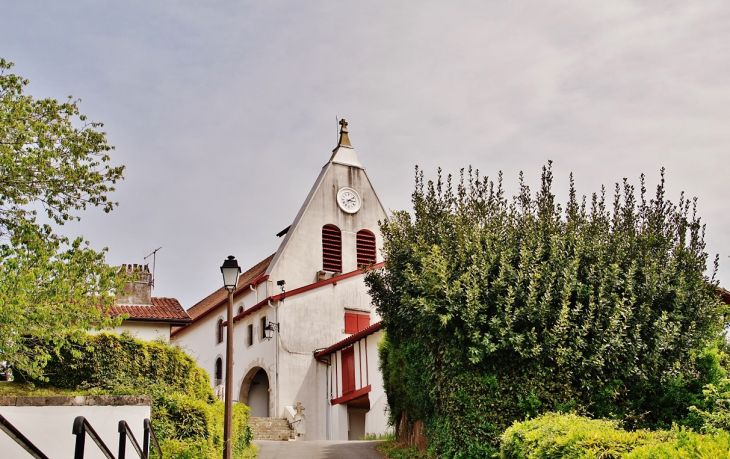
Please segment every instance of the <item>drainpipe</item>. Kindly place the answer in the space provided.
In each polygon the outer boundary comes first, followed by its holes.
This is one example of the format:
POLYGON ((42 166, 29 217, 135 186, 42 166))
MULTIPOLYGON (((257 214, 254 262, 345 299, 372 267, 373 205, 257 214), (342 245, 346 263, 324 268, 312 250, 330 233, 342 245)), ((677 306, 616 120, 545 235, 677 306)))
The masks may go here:
POLYGON ((249 285, 250 290, 252 290, 255 294, 256 299, 254 303, 254 304, 258 304, 259 300, 258 299, 258 291, 256 287, 252 284, 249 285))

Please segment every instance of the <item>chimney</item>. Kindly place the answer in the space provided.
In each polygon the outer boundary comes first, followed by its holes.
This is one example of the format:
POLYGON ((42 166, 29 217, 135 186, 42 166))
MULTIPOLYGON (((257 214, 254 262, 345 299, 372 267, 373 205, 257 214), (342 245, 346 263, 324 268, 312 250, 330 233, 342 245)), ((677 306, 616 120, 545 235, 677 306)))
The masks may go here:
POLYGON ((151 305, 152 275, 149 270, 148 265, 134 264, 123 264, 118 274, 127 278, 122 292, 117 293, 116 303, 120 305, 151 305))

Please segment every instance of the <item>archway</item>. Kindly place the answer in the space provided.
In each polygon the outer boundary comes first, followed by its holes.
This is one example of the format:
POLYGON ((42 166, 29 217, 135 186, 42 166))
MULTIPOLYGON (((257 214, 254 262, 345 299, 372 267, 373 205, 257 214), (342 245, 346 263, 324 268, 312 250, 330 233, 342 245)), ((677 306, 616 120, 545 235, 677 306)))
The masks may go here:
POLYGON ((245 376, 241 385, 239 396, 239 402, 243 403, 249 406, 251 410, 250 417, 269 417, 269 380, 268 375, 264 369, 260 367, 253 367, 245 376))

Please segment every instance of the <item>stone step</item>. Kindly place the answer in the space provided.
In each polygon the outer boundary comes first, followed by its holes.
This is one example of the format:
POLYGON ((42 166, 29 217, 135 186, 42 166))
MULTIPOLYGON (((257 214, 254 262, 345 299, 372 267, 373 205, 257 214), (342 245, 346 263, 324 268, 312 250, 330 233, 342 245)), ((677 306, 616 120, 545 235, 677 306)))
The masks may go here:
POLYGON ((288 422, 285 418, 255 417, 251 417, 249 420, 249 424, 252 430, 253 434, 255 440, 265 440, 286 441, 291 439, 292 432, 288 422))

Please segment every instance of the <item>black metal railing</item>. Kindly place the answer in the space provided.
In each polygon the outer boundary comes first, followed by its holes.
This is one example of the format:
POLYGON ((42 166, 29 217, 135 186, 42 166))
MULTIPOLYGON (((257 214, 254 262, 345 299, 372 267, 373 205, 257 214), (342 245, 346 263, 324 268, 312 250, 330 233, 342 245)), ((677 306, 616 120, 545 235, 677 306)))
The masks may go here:
POLYGON ((144 419, 144 438, 143 445, 144 449, 145 459, 149 459, 149 452, 150 440, 154 446, 158 456, 161 459, 163 458, 163 455, 157 439, 153 429, 152 428, 150 419, 144 419))
MULTIPOLYGON (((125 420, 119 421, 118 427, 119 437, 118 455, 116 459, 126 459, 126 451, 127 439, 140 459, 149 459, 149 445, 151 440, 159 459, 163 459, 163 455, 149 419, 144 419, 144 430, 143 447, 140 446, 125 420)), ((72 434, 77 435, 74 459, 83 459, 85 446, 85 436, 88 434, 107 458, 108 459, 115 459, 113 455, 89 423, 82 415, 75 419, 72 434)))
POLYGON ((86 434, 88 434, 107 459, 115 459, 112 453, 86 419, 84 416, 79 416, 75 418, 72 429, 72 434, 76 435, 76 442, 75 446, 74 459, 83 459, 84 455, 86 434))
MULTIPOLYGON (((140 459, 149 459, 150 442, 154 447, 159 459, 164 459, 159 443, 153 430, 149 419, 144 419, 144 431, 143 448, 139 445, 126 421, 120 421, 118 425, 119 441, 118 458, 114 457, 112 453, 85 417, 79 416, 74 419, 72 434, 76 436, 74 459, 84 459, 86 435, 90 437, 107 459, 126 459, 126 447, 128 439, 140 459)), ((35 459, 50 459, 4 417, 0 413, 0 429, 8 435, 35 459)))
POLYGON ((4 431, 9 436, 34 458, 37 459, 50 459, 44 454, 4 417, 0 414, 0 430, 4 431))
POLYGON ((143 452, 126 421, 123 420, 118 423, 119 440, 118 459, 126 459, 126 449, 127 439, 129 439, 135 451, 140 459, 147 459, 147 455, 143 452))

